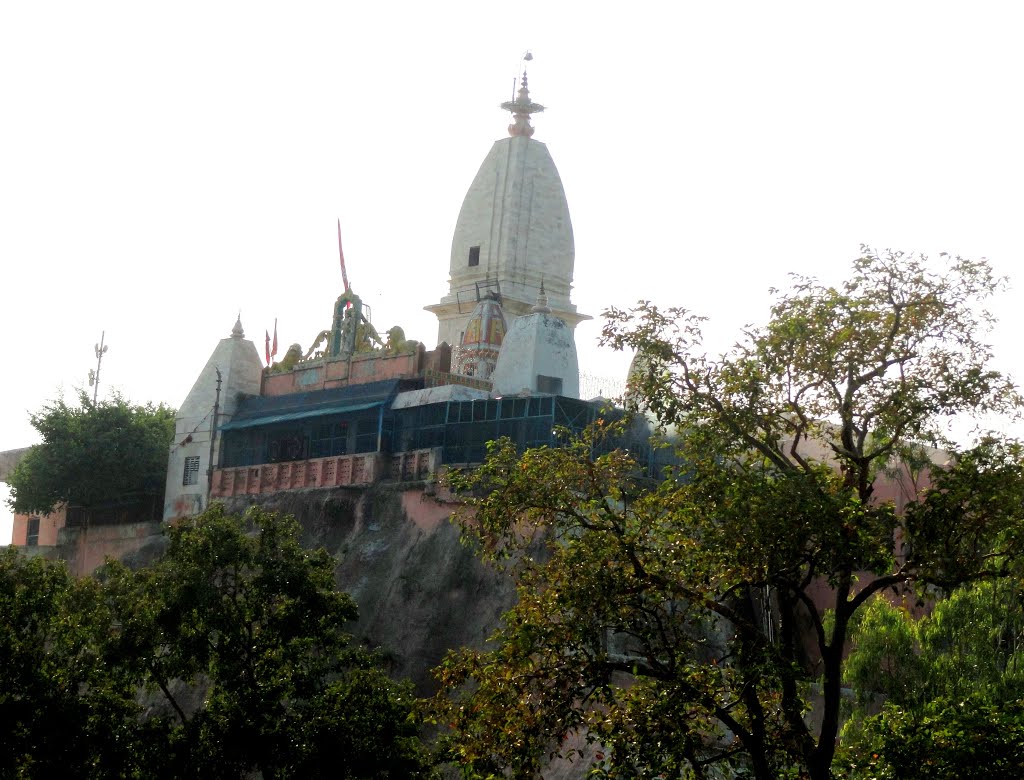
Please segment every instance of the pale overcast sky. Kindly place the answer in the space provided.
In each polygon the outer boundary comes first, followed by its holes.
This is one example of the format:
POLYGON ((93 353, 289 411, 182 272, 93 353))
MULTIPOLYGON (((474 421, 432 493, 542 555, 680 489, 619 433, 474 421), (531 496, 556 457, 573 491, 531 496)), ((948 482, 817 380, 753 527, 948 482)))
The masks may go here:
MULTIPOLYGON (((531 49, 530 95, 549 109, 533 122, 561 172, 577 239, 574 302, 587 314, 646 298, 708 314, 713 345, 726 346, 743 323, 764 320, 771 288, 795 270, 839 281, 860 244, 987 257, 1016 284, 992 306, 1003 321, 993 338, 1002 366, 1022 375, 1016 336, 1022 328, 1024 163, 1022 10, 1015 3, 722 3, 480 2, 114 3, 94 1, 0 4, 0 323, 7 350, 0 414, 0 450, 36 442, 27 413, 86 384, 100 333, 107 332, 100 393, 116 389, 132 400, 181 403, 218 340, 228 335, 239 309, 247 335, 259 345, 277 317, 281 344, 308 343, 327 323, 341 286, 334 221, 341 217, 349 277, 382 329, 400 323, 408 336, 435 345, 436 321, 421 309, 445 293, 452 230, 466 190, 493 141, 504 136, 508 118, 497 106, 510 98, 523 51, 531 49)), ((576 331, 583 370, 602 390, 620 383, 629 358, 598 352, 598 319, 576 331)), ((0 517, 0 541, 10 540, 9 516, 0 517)))

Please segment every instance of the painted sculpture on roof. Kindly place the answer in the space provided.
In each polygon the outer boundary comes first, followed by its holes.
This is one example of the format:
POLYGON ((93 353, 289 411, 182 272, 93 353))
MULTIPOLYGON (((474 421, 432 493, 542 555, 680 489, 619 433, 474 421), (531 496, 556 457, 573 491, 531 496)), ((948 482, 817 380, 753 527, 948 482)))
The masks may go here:
POLYGON ((384 343, 369 319, 363 312, 362 299, 349 287, 340 295, 335 304, 329 344, 329 357, 346 357, 354 354, 372 351, 376 346, 381 347, 384 343))
POLYGON ((331 329, 320 331, 305 354, 300 354, 301 361, 321 359, 325 357, 345 357, 349 355, 376 352, 393 355, 413 352, 420 346, 420 342, 406 339, 404 329, 397 325, 388 330, 386 340, 382 340, 367 316, 363 313, 360 297, 349 290, 341 295, 335 305, 334 322, 331 329))
POLYGON ((327 345, 330 334, 330 330, 323 330, 317 336, 307 352, 303 356, 302 360, 318 359, 323 358, 326 353, 327 345))
POLYGON ((406 339, 404 329, 397 325, 387 330, 387 339, 383 347, 383 351, 388 354, 401 354, 415 351, 420 345, 419 341, 406 339))

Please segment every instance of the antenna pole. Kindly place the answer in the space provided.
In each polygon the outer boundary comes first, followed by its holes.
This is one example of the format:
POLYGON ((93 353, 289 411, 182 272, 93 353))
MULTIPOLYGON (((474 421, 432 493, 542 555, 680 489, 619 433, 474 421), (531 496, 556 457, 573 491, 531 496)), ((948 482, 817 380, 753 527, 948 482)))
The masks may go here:
POLYGON ((98 395, 98 389, 100 381, 100 373, 102 358, 104 354, 108 351, 108 346, 104 344, 105 336, 105 330, 101 332, 101 341, 95 345, 94 349, 97 360, 97 366, 95 372, 90 370, 89 375, 89 384, 94 386, 93 406, 96 406, 98 395))

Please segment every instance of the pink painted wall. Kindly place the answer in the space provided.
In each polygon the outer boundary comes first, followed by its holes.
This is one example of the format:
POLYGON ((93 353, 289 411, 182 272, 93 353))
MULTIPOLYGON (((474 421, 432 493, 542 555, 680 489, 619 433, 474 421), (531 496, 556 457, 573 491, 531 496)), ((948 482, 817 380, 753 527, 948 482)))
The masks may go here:
POLYGON ((68 528, 62 538, 61 556, 67 563, 72 574, 81 577, 87 576, 104 563, 107 558, 119 559, 139 551, 145 544, 155 541, 162 533, 161 523, 153 521, 132 523, 92 526, 88 528, 68 528))
MULTIPOLYGON (((162 533, 161 523, 153 521, 95 525, 79 528, 66 526, 66 512, 63 506, 52 514, 40 516, 39 544, 34 548, 26 548, 48 559, 60 559, 66 562, 71 573, 80 577, 89 575, 105 562, 108 557, 117 559, 136 552, 145 544, 152 541, 162 533)), ((28 520, 31 514, 15 514, 12 545, 25 547, 28 520)))
POLYGON ((66 520, 65 506, 60 506, 52 513, 47 515, 29 514, 15 514, 13 520, 13 530, 11 544, 17 546, 25 546, 26 542, 28 521, 31 516, 39 517, 40 521, 39 529, 38 546, 52 546, 57 544, 59 530, 65 526, 66 520))
POLYGON ((453 500, 445 501, 420 488, 402 491, 401 502, 402 508, 408 518, 416 525, 418 529, 426 533, 431 533, 450 518, 456 505, 453 500))
POLYGON ((352 360, 331 359, 307 365, 301 365, 289 372, 277 373, 264 372, 262 396, 271 396, 333 388, 384 380, 416 376, 429 358, 421 344, 415 352, 393 355, 385 355, 374 353, 353 356, 352 360))

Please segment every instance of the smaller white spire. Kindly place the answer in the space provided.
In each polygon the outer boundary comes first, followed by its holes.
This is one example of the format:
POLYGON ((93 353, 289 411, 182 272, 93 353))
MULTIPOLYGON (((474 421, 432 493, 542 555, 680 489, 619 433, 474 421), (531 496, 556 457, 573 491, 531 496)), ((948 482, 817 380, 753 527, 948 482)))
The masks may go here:
POLYGON ((542 276, 540 290, 537 300, 537 302, 531 309, 531 313, 551 313, 544 287, 544 281, 542 276))
POLYGON ((231 331, 231 338, 240 339, 244 338, 244 331, 241 323, 240 316, 240 310, 239 312, 236 321, 231 331))

